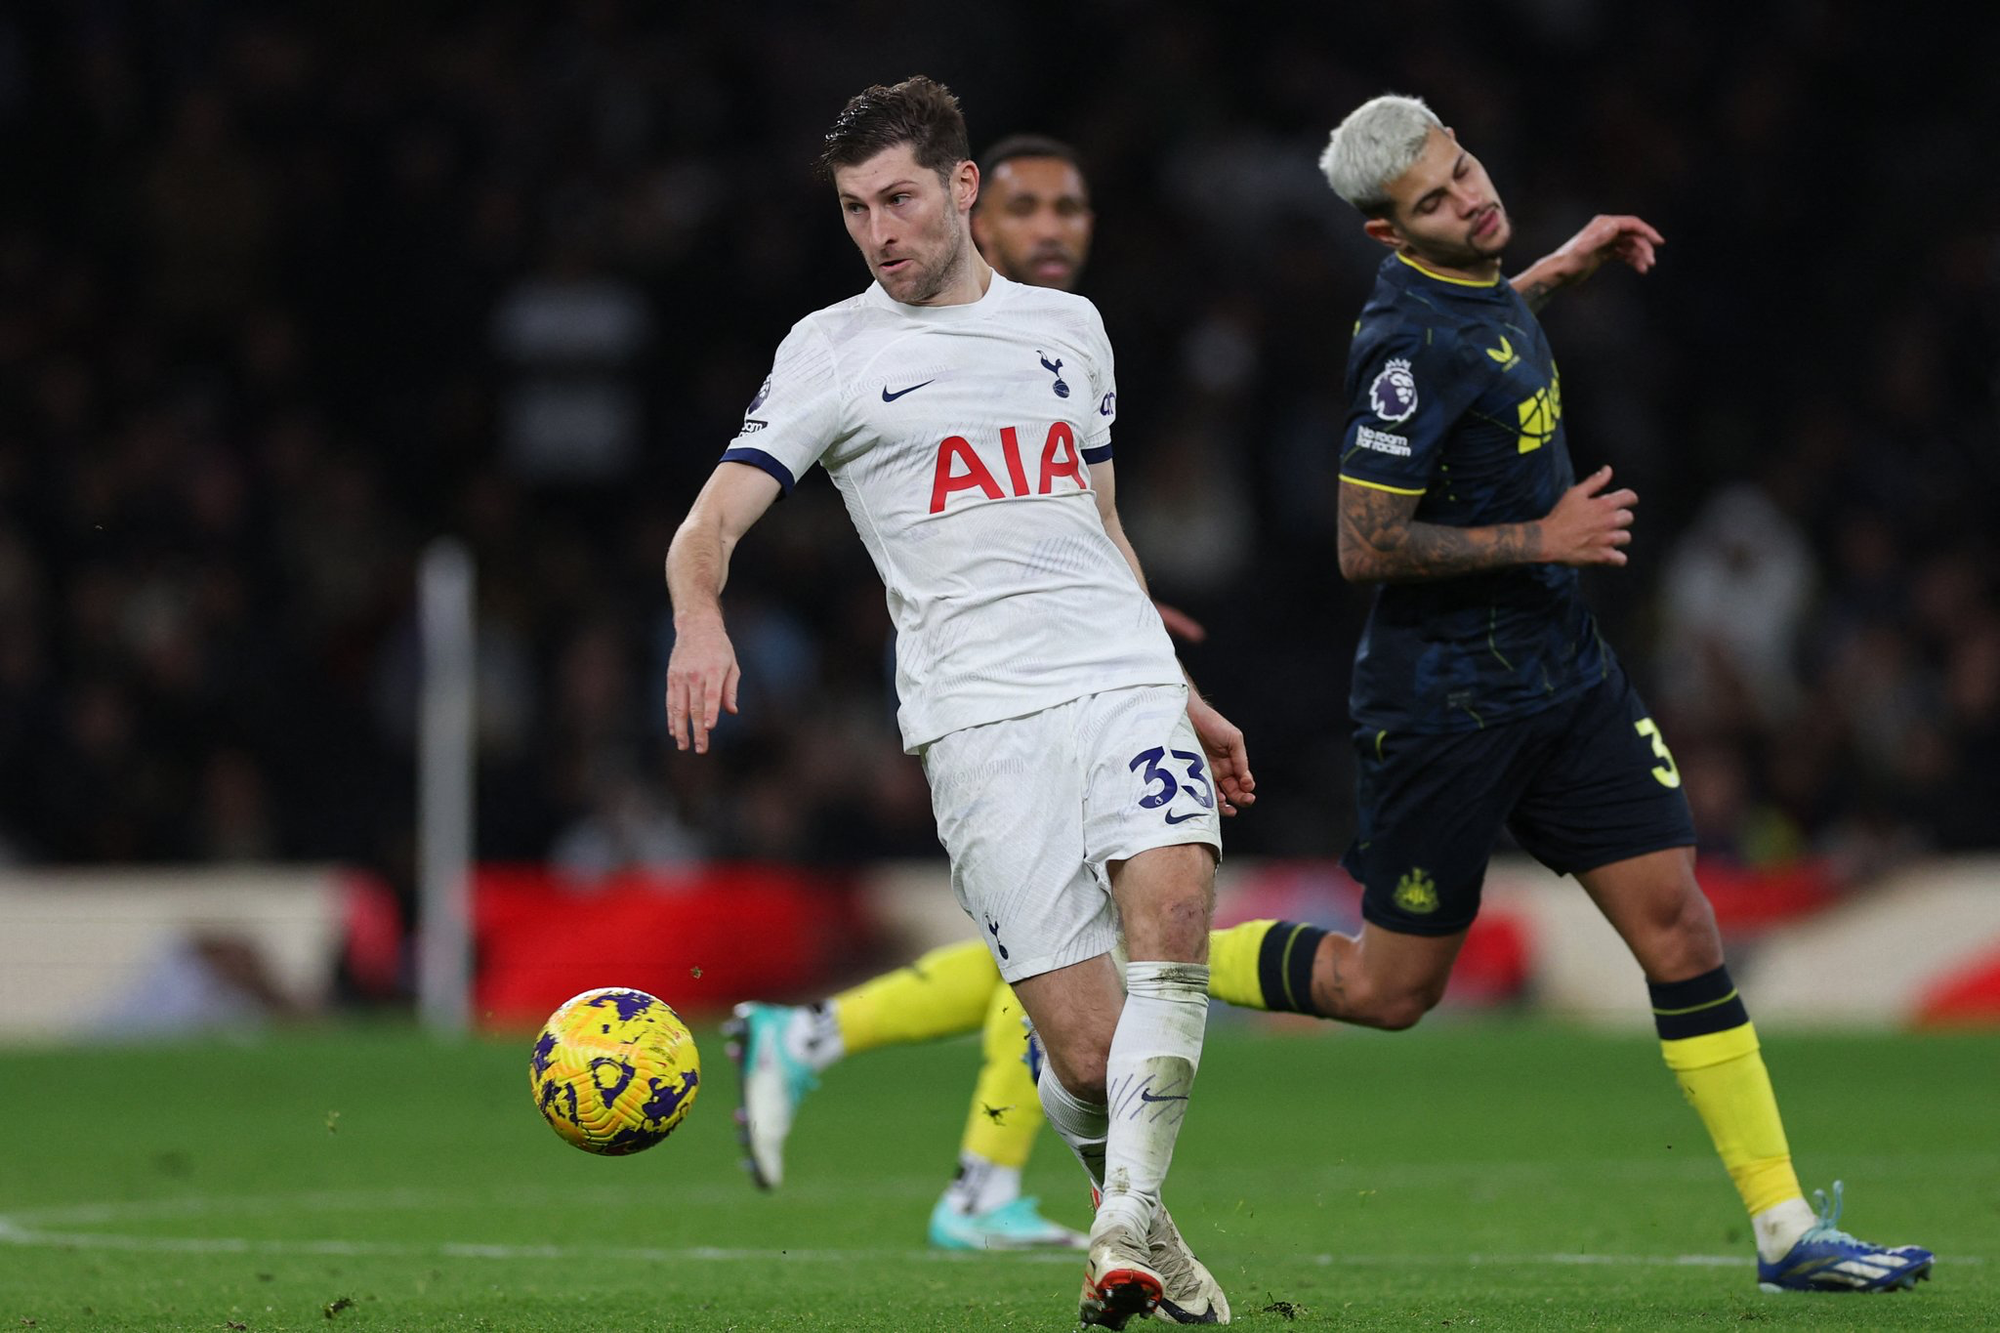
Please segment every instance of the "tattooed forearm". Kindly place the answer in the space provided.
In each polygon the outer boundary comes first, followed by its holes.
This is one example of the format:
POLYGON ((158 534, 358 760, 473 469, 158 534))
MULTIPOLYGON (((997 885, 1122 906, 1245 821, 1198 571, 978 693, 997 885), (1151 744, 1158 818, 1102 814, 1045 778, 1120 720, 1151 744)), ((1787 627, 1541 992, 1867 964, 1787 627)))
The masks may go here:
POLYGON ((1514 524, 1467 528, 1412 522, 1403 529, 1401 546, 1381 554, 1382 577, 1391 580, 1417 580, 1441 578, 1476 571, 1530 563, 1540 542, 1540 523, 1514 524))
POLYGON ((1338 543, 1341 572, 1349 581, 1423 581, 1530 563, 1537 560, 1541 537, 1539 522, 1464 528, 1418 522, 1411 518, 1419 498, 1347 483, 1340 485, 1338 543))

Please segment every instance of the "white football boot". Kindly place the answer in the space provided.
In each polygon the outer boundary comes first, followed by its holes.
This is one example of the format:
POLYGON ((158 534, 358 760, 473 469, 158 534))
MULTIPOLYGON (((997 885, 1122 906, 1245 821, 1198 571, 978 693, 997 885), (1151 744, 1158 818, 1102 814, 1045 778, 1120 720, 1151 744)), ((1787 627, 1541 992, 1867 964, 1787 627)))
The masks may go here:
POLYGON ((1132 1229, 1122 1224, 1105 1224, 1101 1221, 1092 1228, 1090 1248, 1080 1300, 1079 1320, 1083 1324, 1123 1331, 1131 1317, 1151 1315, 1158 1305, 1163 1291, 1161 1276, 1152 1266, 1147 1242, 1132 1229))
POLYGON ((1232 1316, 1226 1296, 1207 1268, 1194 1256, 1163 1205, 1155 1210, 1148 1236, 1149 1260, 1162 1281, 1162 1295, 1152 1317, 1163 1322, 1182 1324, 1228 1324, 1232 1316))

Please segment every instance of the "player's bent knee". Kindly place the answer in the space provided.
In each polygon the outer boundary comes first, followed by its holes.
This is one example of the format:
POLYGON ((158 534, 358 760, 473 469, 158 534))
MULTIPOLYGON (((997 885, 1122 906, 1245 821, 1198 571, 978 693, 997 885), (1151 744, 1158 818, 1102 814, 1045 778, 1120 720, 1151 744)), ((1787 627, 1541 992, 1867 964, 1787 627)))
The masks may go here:
POLYGON ((1214 854, 1206 844, 1187 844, 1150 849, 1112 867, 1114 892, 1124 924, 1128 956, 1134 961, 1205 961, 1213 909, 1214 854))
POLYGON ((1402 1031, 1414 1027, 1436 1003, 1436 999, 1420 995, 1400 994, 1378 1000, 1372 1010, 1368 1025, 1390 1031, 1402 1031))
POLYGON ((1149 905, 1148 910, 1127 915, 1125 923, 1128 955, 1132 961, 1198 962, 1205 959, 1213 908, 1206 894, 1172 897, 1149 905))
POLYGON ((1089 1053, 1070 1052, 1060 1053, 1045 1047, 1044 1053, 1052 1073, 1073 1097, 1088 1104, 1103 1104, 1107 1099, 1106 1051, 1098 1050, 1093 1060, 1089 1053))
POLYGON ((1115 1019, 1103 1025, 1065 1021, 1051 1017, 1036 1028, 1047 1067, 1073 1095, 1084 1101, 1103 1101, 1109 1052, 1115 1032, 1115 1019))
POLYGON ((1426 1014, 1440 1002, 1445 991, 1442 985, 1413 988, 1400 986, 1362 991, 1354 996, 1356 1012, 1348 1021, 1389 1031, 1402 1031, 1416 1026, 1426 1014))
POLYGON ((1340 991, 1341 1004, 1326 1016, 1348 1023, 1390 1031, 1399 1031, 1414 1027, 1437 1002, 1441 994, 1403 988, 1381 989, 1350 983, 1340 991))
POLYGON ((1692 888, 1663 908, 1639 938, 1634 939, 1634 952, 1650 980, 1673 981, 1699 976, 1723 964, 1723 954, 1719 930, 1710 904, 1698 888, 1692 888))

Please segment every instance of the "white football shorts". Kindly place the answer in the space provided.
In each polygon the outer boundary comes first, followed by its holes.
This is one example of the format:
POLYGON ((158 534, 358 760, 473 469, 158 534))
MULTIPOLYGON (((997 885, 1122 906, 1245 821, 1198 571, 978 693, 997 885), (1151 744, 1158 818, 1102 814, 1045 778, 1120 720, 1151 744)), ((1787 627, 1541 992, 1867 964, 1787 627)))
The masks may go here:
POLYGON ((1105 865, 1152 848, 1191 843, 1207 844, 1220 856, 1218 794, 1186 710, 1185 686, 1141 686, 1086 696, 1030 714, 950 732, 921 749, 941 841, 951 859, 953 892, 980 930, 1004 978, 1010 983, 1109 952, 1120 935, 1105 865))

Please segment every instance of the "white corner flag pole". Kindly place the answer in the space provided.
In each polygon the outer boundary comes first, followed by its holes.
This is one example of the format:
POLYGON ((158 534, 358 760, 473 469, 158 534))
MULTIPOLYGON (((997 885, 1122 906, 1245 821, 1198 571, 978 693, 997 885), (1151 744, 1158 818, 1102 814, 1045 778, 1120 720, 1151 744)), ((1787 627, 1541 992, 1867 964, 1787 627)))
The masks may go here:
POLYGON ((465 546, 450 538, 438 538, 425 549, 420 563, 418 611, 421 656, 418 747, 419 790, 417 856, 418 896, 417 979, 419 1016, 426 1027, 445 1035, 468 1031, 471 1006, 471 864, 473 851, 475 636, 473 561, 465 546))

